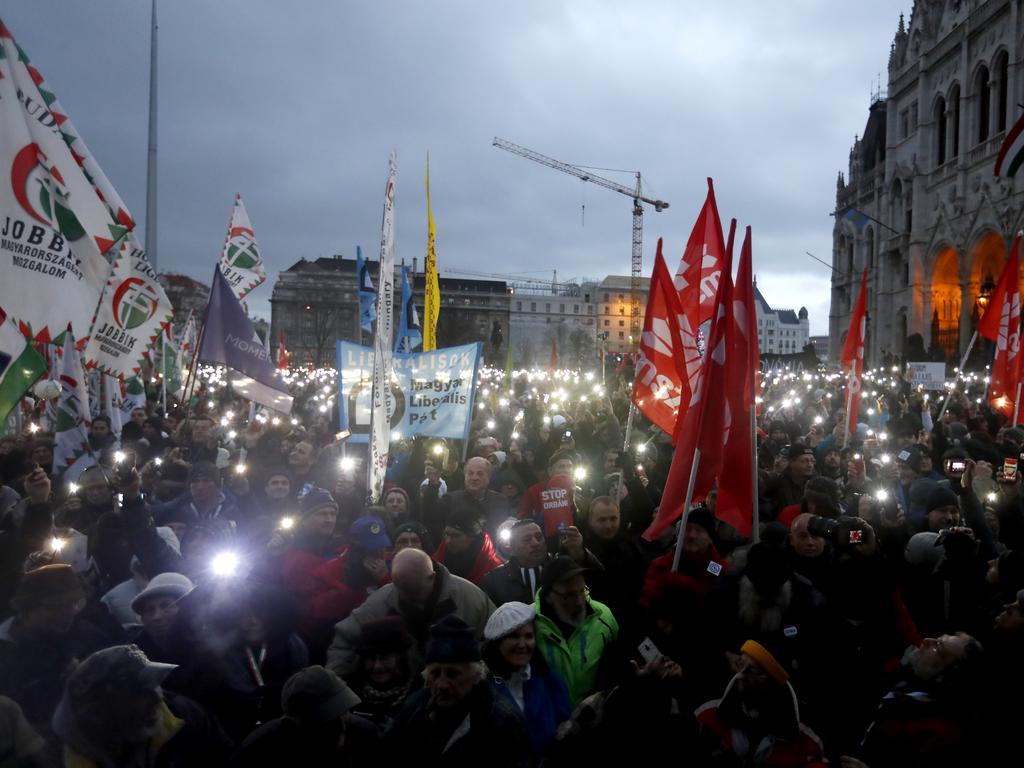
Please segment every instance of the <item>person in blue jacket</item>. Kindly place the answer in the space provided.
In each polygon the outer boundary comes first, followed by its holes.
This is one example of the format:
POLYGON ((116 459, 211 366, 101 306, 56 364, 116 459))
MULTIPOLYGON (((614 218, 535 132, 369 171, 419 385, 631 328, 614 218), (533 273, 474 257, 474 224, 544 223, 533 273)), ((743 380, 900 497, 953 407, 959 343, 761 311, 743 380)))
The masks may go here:
POLYGON ((536 612, 533 607, 521 602, 512 601, 501 605, 491 616, 484 629, 483 659, 488 667, 490 685, 496 693, 511 702, 523 717, 536 755, 541 758, 549 744, 554 740, 558 726, 569 718, 572 712, 566 684, 558 674, 548 666, 542 652, 536 650, 535 633, 536 612))

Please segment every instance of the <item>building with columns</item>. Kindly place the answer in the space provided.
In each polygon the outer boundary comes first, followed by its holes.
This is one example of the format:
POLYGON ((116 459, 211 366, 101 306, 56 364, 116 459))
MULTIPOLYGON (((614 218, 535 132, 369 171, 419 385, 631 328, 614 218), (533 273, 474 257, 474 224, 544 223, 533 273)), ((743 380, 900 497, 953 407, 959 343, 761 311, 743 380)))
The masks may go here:
POLYGON ((915 333, 935 358, 952 360, 964 353, 987 297, 1005 262, 1014 233, 1024 226, 1024 172, 1010 179, 994 177, 995 158, 1008 131, 1020 115, 1024 94, 1024 0, 916 0, 908 24, 901 14, 889 55, 887 85, 873 97, 863 135, 854 139, 846 173, 838 176, 833 240, 829 359, 837 359, 859 290, 862 270, 867 269, 868 325, 867 364, 879 364, 886 354, 901 355, 915 350, 915 333))

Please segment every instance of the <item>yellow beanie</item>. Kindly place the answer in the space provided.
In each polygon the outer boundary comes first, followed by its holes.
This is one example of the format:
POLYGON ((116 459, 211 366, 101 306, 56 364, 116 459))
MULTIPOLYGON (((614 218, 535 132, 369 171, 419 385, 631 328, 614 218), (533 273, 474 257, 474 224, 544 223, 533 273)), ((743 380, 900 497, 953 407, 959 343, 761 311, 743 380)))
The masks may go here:
POLYGON ((789 678, 789 674, 785 669, 766 648, 759 643, 753 640, 748 640, 741 646, 741 652, 749 656, 759 664, 769 676, 773 678, 779 685, 785 685, 789 678))

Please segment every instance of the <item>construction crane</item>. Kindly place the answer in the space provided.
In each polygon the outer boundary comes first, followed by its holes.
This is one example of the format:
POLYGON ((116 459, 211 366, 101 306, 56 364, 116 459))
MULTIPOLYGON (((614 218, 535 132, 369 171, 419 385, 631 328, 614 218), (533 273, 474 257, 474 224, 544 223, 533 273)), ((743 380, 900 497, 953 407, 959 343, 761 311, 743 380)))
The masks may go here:
POLYGON ((634 189, 625 186, 597 175, 583 168, 556 160, 508 141, 495 137, 493 141, 494 146, 579 178, 583 181, 591 182, 629 197, 633 200, 631 273, 631 320, 630 325, 631 343, 636 345, 640 336, 640 290, 643 265, 642 260, 643 203, 652 206, 658 213, 669 207, 668 202, 642 196, 641 172, 635 172, 636 184, 634 189))

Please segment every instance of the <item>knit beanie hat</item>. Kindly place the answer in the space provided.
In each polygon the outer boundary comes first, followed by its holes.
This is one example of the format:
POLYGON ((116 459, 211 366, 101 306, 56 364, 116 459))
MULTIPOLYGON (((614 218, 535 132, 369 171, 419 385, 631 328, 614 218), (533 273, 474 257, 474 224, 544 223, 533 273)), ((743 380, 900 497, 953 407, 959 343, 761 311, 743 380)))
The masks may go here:
POLYGON ((933 490, 929 496, 925 508, 926 513, 930 512, 936 509, 949 506, 959 507, 957 496, 953 491, 946 487, 941 486, 933 490))
POLYGON ((477 662, 481 660, 480 649, 475 630, 464 621, 451 613, 431 627, 429 640, 427 644, 425 662, 428 664, 437 662, 446 663, 477 662))

